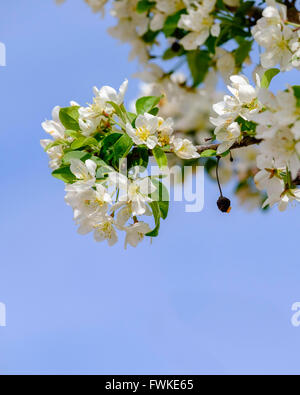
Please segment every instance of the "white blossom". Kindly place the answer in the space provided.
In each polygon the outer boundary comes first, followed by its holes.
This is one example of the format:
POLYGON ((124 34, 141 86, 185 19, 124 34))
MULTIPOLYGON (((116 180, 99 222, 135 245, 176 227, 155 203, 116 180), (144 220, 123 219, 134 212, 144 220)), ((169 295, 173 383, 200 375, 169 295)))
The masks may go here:
POLYGON ((157 133, 158 127, 158 119, 157 117, 147 113, 143 115, 139 115, 136 120, 135 124, 135 128, 128 122, 126 126, 126 130, 127 134, 131 137, 135 144, 140 145, 145 144, 149 149, 153 149, 158 143, 157 133))
POLYGON ((149 178, 144 178, 132 180, 127 178, 126 176, 119 173, 109 173, 109 180, 114 186, 120 190, 119 202, 131 203, 131 210, 133 216, 137 216, 144 215, 148 211, 147 204, 153 201, 149 196, 151 194, 157 189, 153 184, 149 178))
POLYGON ((225 152, 231 148, 239 138, 241 135, 241 131, 240 126, 237 122, 233 122, 225 128, 224 127, 224 126, 220 128, 217 127, 215 131, 216 137, 218 141, 223 142, 218 146, 217 153, 217 154, 221 154, 225 152))
POLYGON ((229 52, 223 49, 224 48, 217 47, 216 50, 216 66, 218 70, 222 76, 225 82, 226 81, 227 82, 229 78, 229 76, 233 75, 236 67, 235 60, 234 56, 229 52))
POLYGON ((112 106, 107 102, 113 102, 119 105, 123 103, 125 94, 128 86, 128 82, 126 79, 121 86, 118 93, 115 89, 108 86, 103 86, 100 90, 95 86, 93 90, 94 94, 93 103, 87 107, 79 107, 79 124, 81 129, 84 136, 88 136, 95 132, 100 124, 102 120, 106 120, 107 114, 111 114, 114 110, 112 106))
POLYGON ((216 0, 207 0, 200 4, 198 3, 193 3, 191 7, 188 7, 188 13, 182 15, 177 26, 190 32, 184 37, 180 41, 183 46, 186 50, 192 50, 196 49, 203 44, 210 35, 217 37, 220 33, 220 28, 219 24, 214 22, 214 17, 210 14, 214 9, 216 0))
POLYGON ((266 50, 261 54, 261 63, 264 68, 271 68, 279 64, 282 70, 288 70, 294 67, 298 67, 297 57, 298 57, 296 53, 299 47, 299 32, 292 29, 287 23, 287 13, 286 6, 271 0, 267 1, 268 5, 263 12, 263 17, 257 21, 257 23, 252 30, 252 34, 257 43, 266 50))
POLYGON ((52 120, 47 120, 42 123, 42 127, 46 133, 48 133, 54 140, 48 139, 44 139, 40 140, 41 147, 46 150, 50 160, 49 165, 52 170, 56 170, 60 167, 63 154, 62 146, 59 144, 47 149, 54 142, 58 142, 66 138, 65 133, 65 128, 61 122, 59 116, 60 111, 60 107, 56 106, 52 111, 52 120))
POLYGON ((50 135, 54 140, 63 139, 65 136, 65 129, 61 122, 59 116, 60 108, 61 107, 57 106, 53 108, 52 115, 53 120, 48 120, 42 123, 42 127, 46 133, 50 134, 50 135))
POLYGON ((171 141, 171 146, 174 151, 174 152, 179 158, 187 160, 192 159, 196 159, 200 157, 199 153, 198 153, 196 148, 192 143, 190 140, 177 137, 178 138, 173 138, 171 141))
POLYGON ((100 242, 107 240, 109 246, 112 246, 117 243, 118 239, 117 233, 116 231, 114 219, 110 216, 106 215, 98 224, 94 225, 94 237, 95 241, 100 242))
POLYGON ((48 148, 51 143, 52 145, 53 140, 48 139, 44 139, 39 141, 43 149, 46 149, 50 160, 49 161, 49 165, 52 170, 55 170, 59 168, 61 164, 61 161, 63 157, 63 151, 61 145, 55 146, 47 149, 48 148))
POLYGON ((225 95, 223 101, 217 103, 213 105, 213 109, 219 116, 218 121, 211 119, 214 124, 218 123, 217 127, 223 119, 224 124, 229 124, 235 120, 239 116, 247 120, 251 118, 256 112, 258 112, 261 106, 257 98, 257 89, 251 86, 248 80, 245 76, 234 75, 230 77, 231 86, 227 86, 228 90, 232 93, 233 96, 225 95))
POLYGON ((150 228, 148 224, 144 222, 137 222, 125 228, 126 233, 125 244, 125 250, 126 248, 129 243, 132 247, 136 247, 141 241, 143 241, 145 234, 149 233, 151 229, 150 228))

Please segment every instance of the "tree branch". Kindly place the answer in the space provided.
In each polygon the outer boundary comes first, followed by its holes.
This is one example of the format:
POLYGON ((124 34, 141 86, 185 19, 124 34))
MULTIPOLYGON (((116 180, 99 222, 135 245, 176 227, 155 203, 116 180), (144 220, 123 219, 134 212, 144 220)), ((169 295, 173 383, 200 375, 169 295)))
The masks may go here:
POLYGON ((287 7, 287 17, 288 21, 293 23, 300 24, 300 13, 297 8, 296 0, 286 0, 283 2, 287 7))
POLYGON ((293 182, 295 185, 300 185, 300 171, 299 169, 297 177, 293 182))
MULTIPOLYGON (((229 149, 236 149, 253 145, 258 144, 262 141, 262 140, 254 138, 255 137, 246 136, 240 141, 242 142, 237 142, 229 149)), ((200 154, 207 150, 213 150, 217 151, 218 148, 220 144, 210 144, 208 145, 204 145, 196 146, 198 154, 199 153, 200 154)))
MULTIPOLYGON (((261 139, 257 139, 253 137, 247 136, 245 137, 244 137, 240 143, 236 143, 230 148, 232 149, 236 149, 253 145, 258 144, 262 141, 261 139)), ((220 144, 210 144, 208 145, 204 145, 196 146, 198 154, 199 153, 200 154, 207 150, 213 150, 217 151, 218 148, 220 144)), ((300 171, 299 169, 297 177, 293 180, 293 184, 296 185, 300 185, 300 171)))

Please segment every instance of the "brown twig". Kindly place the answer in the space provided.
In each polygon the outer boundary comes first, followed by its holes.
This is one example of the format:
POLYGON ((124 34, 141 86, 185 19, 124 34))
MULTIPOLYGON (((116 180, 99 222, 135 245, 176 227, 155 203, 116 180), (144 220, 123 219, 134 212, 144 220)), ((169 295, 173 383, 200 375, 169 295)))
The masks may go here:
POLYGON ((295 185, 300 185, 300 171, 299 169, 297 177, 293 182, 295 185))
MULTIPOLYGON (((245 136, 240 142, 236 142, 231 148, 232 149, 236 149, 253 145, 258 144, 262 141, 262 140, 254 138, 255 137, 245 136)), ((220 144, 210 144, 208 145, 204 145, 196 146, 198 154, 199 153, 200 154, 207 150, 213 150, 217 151, 218 148, 220 144)))
MULTIPOLYGON (((247 136, 245 137, 244 137, 242 141, 238 143, 235 143, 231 148, 231 150, 258 144, 262 141, 261 139, 257 139, 253 137, 247 136)), ((210 144, 208 145, 204 145, 198 146, 196 147, 199 154, 200 154, 207 150, 213 150, 217 151, 218 148, 220 144, 210 144)), ((300 169, 297 176, 294 180, 293 183, 295 185, 300 185, 300 169)))

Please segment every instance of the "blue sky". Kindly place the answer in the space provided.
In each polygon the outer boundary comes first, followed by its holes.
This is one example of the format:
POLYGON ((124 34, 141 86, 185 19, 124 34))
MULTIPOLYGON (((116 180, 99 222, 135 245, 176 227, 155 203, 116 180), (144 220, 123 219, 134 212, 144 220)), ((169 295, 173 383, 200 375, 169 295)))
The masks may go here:
MULTIPOLYGON (((51 177, 46 156, 38 144, 44 136, 40 123, 49 116, 54 105, 67 105, 70 99, 84 103, 90 100, 93 86, 108 84, 117 87, 137 70, 137 64, 127 62, 128 47, 118 45, 105 31, 113 23, 110 17, 103 20, 92 14, 82 0, 68 0, 64 6, 57 7, 52 0, 12 0, 0 4, 0 40, 7 46, 7 67, 0 70, 1 143, 0 147, 1 185, 0 203, 1 211, 0 229, 1 247, 0 280, 0 301, 7 305, 7 328, 0 328, 0 374, 67 374, 210 373, 299 373, 300 330, 290 324, 292 303, 300 300, 300 271, 297 245, 299 238, 299 207, 282 214, 275 209, 267 214, 257 212, 249 214, 235 204, 231 215, 222 215, 216 208, 217 188, 206 179, 205 208, 201 213, 188 214, 181 203, 172 204, 168 220, 163 223, 160 237, 135 249, 124 251, 121 243, 112 248, 94 242, 91 236, 84 237, 77 235, 70 208, 64 204, 64 185, 51 177)), ((138 81, 131 79, 127 99, 132 100, 138 92, 138 81)), ((298 78, 298 74, 290 74, 277 79, 280 88, 284 78, 298 78)))

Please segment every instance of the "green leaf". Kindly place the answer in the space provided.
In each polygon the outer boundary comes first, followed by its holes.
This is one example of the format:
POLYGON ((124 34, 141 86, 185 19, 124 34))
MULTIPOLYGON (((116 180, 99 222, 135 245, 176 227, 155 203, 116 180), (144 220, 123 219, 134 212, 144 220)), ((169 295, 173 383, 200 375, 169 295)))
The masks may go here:
POLYGON ((272 68, 268 70, 263 74, 263 75, 261 79, 261 87, 264 88, 268 88, 270 84, 272 79, 280 72, 280 70, 276 68, 272 68))
POLYGON ((92 156, 88 153, 84 151, 70 151, 66 153, 65 153, 62 160, 63 164, 68 165, 70 164, 70 160, 73 159, 78 159, 84 162, 85 161, 91 157, 92 156))
POLYGON ((300 85, 294 85, 296 86, 292 86, 292 88, 294 92, 295 97, 298 99, 300 98, 300 85))
POLYGON ((81 133, 78 132, 73 130, 65 130, 65 135, 75 138, 77 138, 82 137, 81 133))
POLYGON ((85 146, 96 146, 98 145, 98 141, 95 139, 91 137, 87 137, 81 136, 83 137, 80 137, 71 144, 71 149, 75 150, 85 146))
POLYGON ((217 38, 216 42, 216 46, 220 46, 227 42, 228 41, 232 38, 231 32, 231 28, 230 25, 222 23, 221 26, 221 31, 218 37, 217 38))
POLYGON ((240 36, 245 38, 247 37, 251 37, 251 34, 249 30, 245 31, 243 26, 242 21, 238 20, 238 18, 236 18, 233 22, 233 24, 230 28, 231 37, 233 37, 240 36))
POLYGON ((155 116, 157 116, 159 112, 159 108, 157 107, 154 108, 148 113, 155 116))
POLYGON ((211 63, 211 59, 209 55, 208 51, 194 50, 196 51, 189 51, 187 55, 187 59, 190 71, 193 78, 194 84, 195 87, 199 85, 204 79, 209 69, 211 63))
POLYGON ((156 191, 155 191, 151 194, 151 198, 155 201, 157 201, 160 209, 161 218, 166 219, 168 214, 169 206, 169 200, 170 200, 169 196, 169 192, 165 185, 160 181, 152 176, 151 180, 155 187, 156 187, 156 191))
POLYGON ((137 115, 136 114, 131 112, 127 112, 127 117, 130 123, 134 126, 134 123, 136 119, 137 115))
POLYGON ((146 236, 153 237, 157 237, 159 233, 160 226, 160 222, 161 214, 158 202, 154 201, 150 203, 150 207, 151 207, 155 222, 155 228, 150 232, 146 234, 146 236))
MULTIPOLYGON (((96 179, 104 179, 110 172, 114 172, 115 170, 111 167, 105 163, 105 162, 98 158, 95 159, 97 160, 93 160, 97 163, 98 168, 96 172, 96 179)), ((94 159, 93 156, 92 159, 94 159)))
POLYGON ((292 88, 294 92, 294 96, 296 97, 297 101, 296 106, 299 107, 300 107, 300 88, 299 84, 298 86, 294 85, 296 86, 292 86, 292 88))
POLYGON ((106 136, 102 141, 101 149, 100 151, 100 155, 103 160, 108 163, 109 162, 114 158, 114 145, 123 135, 123 133, 119 133, 115 132, 117 133, 111 133, 106 136))
POLYGON ((166 154, 163 150, 163 149, 157 146, 152 151, 152 152, 159 167, 161 169, 168 166, 168 162, 166 154))
POLYGON ((207 48, 210 53, 215 54, 216 43, 217 41, 217 37, 214 37, 210 35, 206 41, 205 44, 207 48))
POLYGON ((159 206, 161 214, 161 218, 165 220, 167 218, 169 209, 169 201, 160 201, 159 204, 159 206))
POLYGON ((155 31, 149 30, 142 36, 143 41, 148 44, 152 44, 154 43, 156 38, 159 33, 159 31, 155 31))
POLYGON ((141 13, 148 12, 154 5, 155 7, 155 2, 147 0, 140 0, 137 5, 136 9, 137 13, 141 13))
POLYGON ((72 107, 61 108, 59 114, 59 116, 60 120, 65 128, 69 130, 79 131, 80 129, 78 121, 79 117, 79 115, 78 111, 80 107, 78 106, 70 106, 72 107))
POLYGON ((229 150, 226 151, 221 154, 221 157, 225 157, 229 155, 231 151, 229 150))
POLYGON ((186 13, 186 10, 184 9, 181 10, 172 15, 168 16, 165 22, 163 29, 163 33, 164 33, 166 37, 170 37, 175 31, 177 29, 178 23, 182 14, 186 13))
POLYGON ((174 51, 172 47, 168 48, 164 53, 162 57, 164 59, 162 60, 166 60, 173 59, 175 57, 179 57, 183 55, 184 53, 184 48, 181 46, 179 49, 179 50, 174 51))
POLYGON ((133 149, 129 154, 127 158, 127 160, 128 170, 136 166, 142 167, 142 168, 146 169, 148 166, 149 159, 149 155, 148 148, 143 146, 139 146, 134 148, 133 149))
POLYGON ((247 2, 243 2, 239 8, 236 13, 236 15, 241 16, 239 15, 243 16, 252 8, 255 3, 255 1, 245 1, 247 2))
POLYGON ((137 114, 141 114, 148 113, 159 104, 160 101, 163 96, 158 97, 156 96, 146 96, 141 98, 136 101, 136 106, 137 114))
POLYGON ((210 157, 215 156, 217 155, 217 151, 212 149, 208 149, 204 151, 200 154, 200 157, 210 157))
POLYGON ((106 102, 111 105, 114 109, 116 113, 123 122, 126 123, 126 116, 124 112, 124 110, 123 112, 121 107, 122 106, 120 106, 114 102, 110 101, 106 102))
POLYGON ((118 164, 119 159, 126 157, 129 153, 133 145, 133 143, 130 137, 126 134, 125 134, 121 136, 113 146, 114 154, 114 159, 115 165, 119 165, 118 164))
POLYGON ((216 4, 217 8, 221 10, 226 10, 227 12, 227 10, 223 2, 223 0, 217 0, 216 4))
POLYGON ((240 67, 248 56, 250 51, 251 51, 253 41, 251 41, 243 40, 240 44, 238 48, 234 51, 235 61, 236 65, 240 67))
POLYGON ((49 149, 54 147, 57 146, 64 144, 65 144, 65 141, 62 139, 57 139, 59 140, 55 140, 48 144, 44 149, 44 150, 46 153, 49 149))
POLYGON ((70 170, 70 167, 68 166, 63 166, 53 171, 52 174, 54 177, 63 181, 66 183, 71 184, 75 182, 76 181, 76 177, 74 175, 70 170))
POLYGON ((238 117, 234 120, 239 123, 242 132, 245 132, 250 135, 255 135, 256 133, 256 128, 257 124, 251 121, 248 121, 242 118, 242 117, 238 117))

